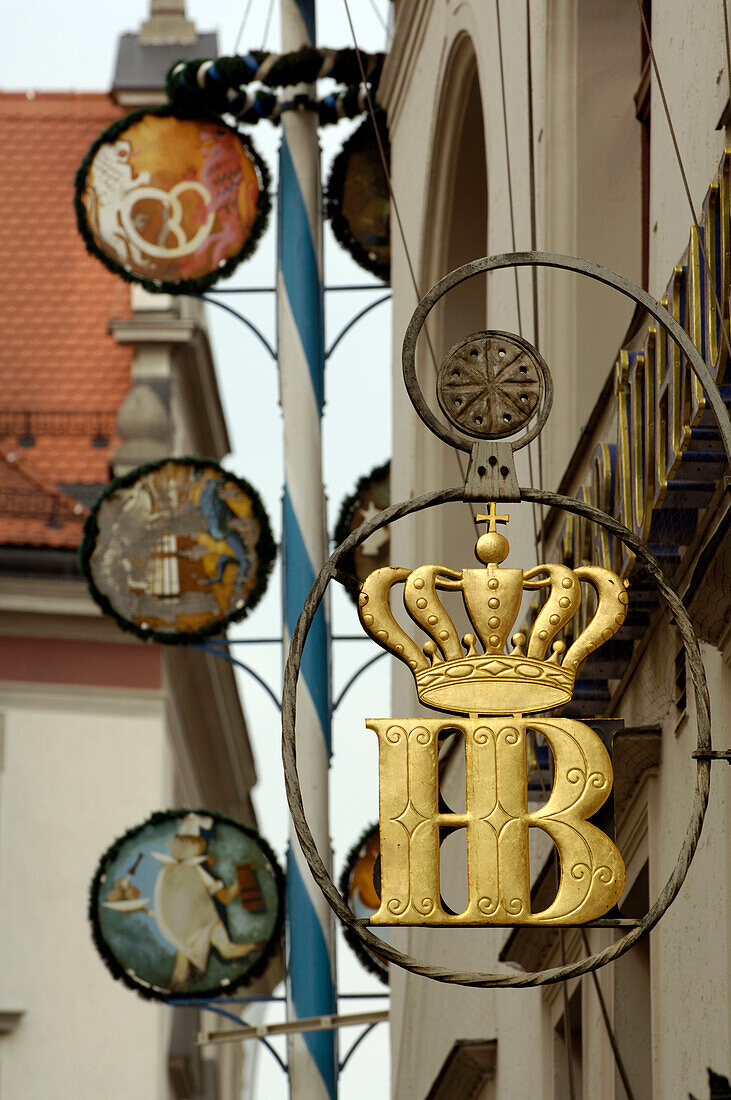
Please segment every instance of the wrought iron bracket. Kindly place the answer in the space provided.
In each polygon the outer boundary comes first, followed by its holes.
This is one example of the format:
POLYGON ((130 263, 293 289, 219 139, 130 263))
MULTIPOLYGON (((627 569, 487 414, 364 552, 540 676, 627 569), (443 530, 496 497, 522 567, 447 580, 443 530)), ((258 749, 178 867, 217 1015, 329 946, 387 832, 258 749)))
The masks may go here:
POLYGON ((512 446, 510 442, 489 440, 473 443, 465 484, 465 500, 472 501, 516 502, 521 500, 520 490, 515 469, 512 446))
POLYGON ((693 759, 708 760, 724 760, 731 765, 731 749, 725 750, 696 750, 691 754, 693 759))

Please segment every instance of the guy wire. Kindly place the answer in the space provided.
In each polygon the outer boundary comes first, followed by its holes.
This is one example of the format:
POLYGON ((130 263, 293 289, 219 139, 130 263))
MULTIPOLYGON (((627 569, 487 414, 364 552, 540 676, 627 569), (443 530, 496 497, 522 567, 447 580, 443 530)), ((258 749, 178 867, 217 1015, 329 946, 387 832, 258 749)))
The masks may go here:
POLYGON ((669 130, 685 191, 694 226, 698 235, 699 245, 709 277, 708 281, 712 292, 721 328, 728 353, 731 355, 731 340, 726 326, 723 322, 723 313, 712 271, 709 263, 704 240, 696 214, 694 205, 668 105, 665 93, 642 4, 642 0, 636 1, 642 24, 643 32, 657 82, 669 130))
MULTIPOLYGON (((516 239, 512 179, 504 73, 500 9, 499 0, 495 0, 497 37, 503 118, 508 190, 512 251, 517 252, 516 239)), ((523 337, 523 331, 519 285, 518 270, 515 266, 513 270, 515 282, 516 302, 519 334, 523 337)), ((538 553, 538 530, 535 503, 531 503, 531 510, 534 540, 534 548, 536 556, 536 564, 540 564, 538 553)), ((528 450, 529 478, 534 485, 533 466, 531 448, 529 443, 528 450)))
MULTIPOLYGON (((535 173, 534 127, 532 54, 531 22, 530 17, 530 0, 526 0, 526 42, 527 88, 529 159, 530 221, 531 251, 537 251, 537 214, 536 209, 537 199, 535 173)), ((534 345, 540 351, 538 287, 538 269, 533 265, 531 269, 532 283, 533 332, 534 345)), ((542 436, 540 433, 537 439, 539 489, 544 489, 543 470, 542 436)), ((540 535, 541 549, 544 559, 546 554, 543 508, 540 504, 537 509, 540 520, 540 535)), ((533 444, 529 444, 528 450, 530 459, 533 444)))
MULTIPOLYGON (((595 971, 591 973, 605 1027, 610 1043, 618 1072, 622 1081, 628 1100, 635 1100, 634 1094, 631 1088, 614 1030, 611 1023, 602 990, 595 971)), ((565 1032, 570 1037, 569 1024, 569 1010, 567 988, 567 983, 563 982, 563 993, 565 1032)), ((548 795, 544 776, 536 757, 538 775, 543 797, 547 799, 548 795)), ((582 926, 581 933, 584 949, 587 956, 591 956, 591 949, 586 931, 582 926)), ((567 1056, 567 1066, 570 1088, 573 1088, 573 1060, 571 1055, 570 1061, 567 1056)), ((562 964, 565 965, 565 942, 563 938, 563 929, 561 929, 561 952, 562 964)), ((558 857, 556 857, 556 877, 557 887, 560 887, 560 875, 558 863, 558 857)), ((535 745, 535 732, 533 736, 535 745)))
MULTIPOLYGON (((422 296, 420 292, 405 234, 397 201, 393 189, 391 175, 377 122, 370 88, 366 75, 359 46, 356 37, 348 0, 343 0, 359 67, 368 108, 374 129, 381 162, 384 171, 391 200, 415 295, 418 303, 422 296)), ((435 374, 439 372, 436 357, 428 329, 425 323, 424 331, 435 374)), ((455 449, 455 453, 461 477, 466 481, 466 473, 461 452, 455 449)), ((468 505, 474 521, 476 514, 475 504, 470 501, 468 505)))
POLYGON ((239 48, 252 6, 254 0, 248 0, 245 9, 235 42, 233 52, 237 56, 239 48))
POLYGON ((261 50, 264 51, 271 23, 274 5, 274 0, 270 0, 270 2, 266 18, 262 39, 261 50))
MULTIPOLYGON (((596 972, 591 970, 594 988, 598 999, 603 1020, 614 1056, 618 1072, 622 1081, 628 1100, 635 1100, 634 1094, 631 1087, 621 1055, 617 1041, 610 1019, 605 1000, 596 972)), ((584 949, 587 955, 591 956, 591 949, 585 928, 581 927, 580 933, 582 938, 584 949)))

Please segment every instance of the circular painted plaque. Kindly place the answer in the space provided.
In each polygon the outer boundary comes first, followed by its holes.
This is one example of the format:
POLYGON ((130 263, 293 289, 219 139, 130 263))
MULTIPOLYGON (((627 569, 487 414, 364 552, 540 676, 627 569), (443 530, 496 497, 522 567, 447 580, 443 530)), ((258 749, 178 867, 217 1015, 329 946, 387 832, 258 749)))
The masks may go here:
MULTIPOLYGON (((347 141, 333 162, 326 192, 326 211, 336 238, 360 266, 386 281, 390 279, 390 194, 373 123, 368 116, 347 141)), ((389 156, 389 144, 384 112, 379 112, 379 133, 384 151, 389 156)))
POLYGON ((76 205, 79 227, 90 250, 118 275, 142 283, 151 290, 172 292, 203 287, 230 273, 252 250, 264 227, 269 210, 268 173, 249 140, 217 119, 178 117, 168 108, 134 112, 105 131, 91 147, 76 177, 76 205))
MULTIPOLYGON (((359 480, 354 492, 343 500, 334 536, 335 541, 338 545, 363 523, 371 519, 390 504, 390 462, 386 462, 359 480)), ((390 562, 390 540, 388 528, 383 528, 343 559, 341 569, 355 577, 361 585, 373 570, 387 566, 390 562)), ((349 591, 352 599, 357 603, 357 594, 349 591)))
POLYGON ((186 458, 166 460, 138 468, 109 485, 93 507, 85 525, 80 564, 94 599, 122 628, 163 643, 176 644, 223 632, 228 623, 242 619, 264 593, 276 550, 266 513, 256 490, 212 461, 186 458))
MULTIPOLYGON (((340 890, 347 900, 356 917, 370 919, 380 906, 380 896, 377 889, 380 864, 380 841, 378 823, 367 827, 348 855, 340 880, 340 890)), ((370 949, 347 927, 343 928, 346 940, 366 970, 376 975, 384 984, 388 984, 388 961, 370 949)), ((377 929, 377 935, 387 941, 388 928, 377 929)))
POLYGON ((284 908, 284 877, 268 844, 253 830, 217 813, 180 809, 155 814, 115 842, 101 858, 91 886, 89 913, 95 944, 112 974, 146 997, 162 1000, 188 996, 211 997, 228 993, 262 973, 279 944, 284 908))

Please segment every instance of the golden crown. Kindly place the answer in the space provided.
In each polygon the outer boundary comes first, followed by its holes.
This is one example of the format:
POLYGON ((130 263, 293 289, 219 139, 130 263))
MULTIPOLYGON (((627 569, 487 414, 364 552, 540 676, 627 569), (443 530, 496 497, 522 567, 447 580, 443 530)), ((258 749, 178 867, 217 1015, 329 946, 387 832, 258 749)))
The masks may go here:
POLYGON ((488 715, 543 711, 565 704, 571 699, 577 670, 585 659, 618 631, 627 615, 628 598, 625 583, 613 571, 593 565, 572 569, 557 563, 541 564, 529 570, 499 567, 509 552, 509 542, 496 528, 497 522, 508 522, 508 516, 497 516, 495 504, 490 504, 489 514, 475 518, 488 523, 488 529, 476 542, 475 555, 485 568, 456 571, 441 565, 425 565, 418 568, 386 567, 373 571, 362 585, 359 601, 359 617, 368 634, 412 669, 420 701, 433 708, 463 714, 488 715), (567 650, 564 640, 553 641, 579 610, 582 598, 581 582, 588 582, 596 590, 596 611, 589 623, 567 650), (519 613, 524 590, 548 589, 548 597, 538 613, 528 638, 522 631, 512 635, 513 650, 506 652, 507 642, 519 613), (404 582, 403 602, 410 617, 431 637, 421 648, 400 626, 391 612, 388 599, 393 585, 404 582), (462 641, 437 592, 460 590, 474 633, 466 633, 462 641))

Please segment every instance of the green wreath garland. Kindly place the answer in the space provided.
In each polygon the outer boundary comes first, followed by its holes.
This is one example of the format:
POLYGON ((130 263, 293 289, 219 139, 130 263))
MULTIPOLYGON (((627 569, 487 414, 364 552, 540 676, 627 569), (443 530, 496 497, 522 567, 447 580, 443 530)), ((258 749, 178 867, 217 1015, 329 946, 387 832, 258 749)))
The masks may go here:
POLYGON ((215 997, 229 994, 236 989, 249 984, 264 973, 273 955, 284 948, 282 935, 285 912, 285 876, 271 847, 258 831, 222 813, 202 808, 193 809, 179 808, 165 811, 156 811, 140 825, 128 830, 114 841, 101 856, 90 886, 87 912, 93 941, 102 959, 114 978, 121 981, 143 998, 165 1002, 181 999, 179 994, 164 991, 134 980, 121 965, 108 946, 102 932, 98 914, 98 900, 103 877, 125 843, 145 827, 179 819, 190 813, 197 813, 211 818, 217 823, 230 825, 248 835, 261 849, 270 867, 277 889, 278 907, 276 920, 271 934, 258 959, 246 973, 230 981, 223 990, 218 986, 196 991, 195 998, 215 997))
POLYGON ((218 113, 230 112, 240 89, 254 82, 270 87, 283 87, 314 83, 317 79, 329 78, 339 84, 356 87, 363 81, 362 64, 366 80, 374 93, 380 80, 386 55, 382 53, 366 54, 351 48, 338 50, 304 47, 296 51, 280 54, 254 50, 246 54, 201 61, 180 60, 169 69, 166 79, 166 91, 170 101, 188 107, 203 106, 218 113))
MULTIPOLYGON (((384 961, 379 961, 364 944, 360 937, 349 926, 341 925, 345 939, 365 969, 376 977, 385 985, 389 985, 388 964, 384 961)), ((380 829, 377 822, 367 826, 348 853, 338 884, 340 892, 347 901, 352 872, 364 846, 375 832, 380 829)))
MULTIPOLYGON (((361 267, 388 283, 390 279, 390 249, 388 262, 381 261, 364 246, 354 235, 350 224, 343 214, 345 178, 351 155, 369 141, 374 132, 374 122, 367 116, 345 143, 333 162, 325 191, 325 212, 337 240, 361 267)), ((378 132, 386 157, 390 161, 390 146, 385 112, 379 107, 375 113, 378 132)), ((388 184, 384 171, 384 188, 388 194, 388 184)))
POLYGON ((74 206, 78 229, 88 251, 112 271, 128 282, 138 283, 151 293, 200 293, 220 279, 229 276, 238 265, 252 254, 267 226, 271 208, 271 178, 268 166, 259 154, 249 136, 225 122, 208 107, 198 105, 189 109, 170 103, 159 107, 139 109, 117 120, 99 135, 92 144, 76 172, 74 186, 74 206), (124 131, 147 115, 176 118, 191 121, 208 121, 232 131, 253 161, 260 183, 256 215, 242 248, 222 265, 206 275, 177 282, 150 279, 129 271, 99 247, 89 227, 86 210, 82 198, 91 164, 101 146, 114 141, 124 131))
MULTIPOLYGON (((390 476, 390 459, 381 465, 374 467, 369 474, 361 476, 353 492, 343 499, 336 523, 333 537, 334 545, 339 546, 351 533, 351 524, 358 502, 363 494, 374 481, 384 480, 390 476)), ((360 582, 356 577, 354 551, 351 551, 340 560, 340 571, 353 577, 354 582, 353 589, 345 589, 357 607, 360 582)))
POLYGON ((113 618, 120 628, 135 635, 145 641, 153 641, 167 645, 184 645, 222 634, 230 623, 242 621, 257 604, 266 590, 277 551, 268 516, 258 493, 249 482, 224 469, 214 460, 191 456, 175 457, 171 456, 138 467, 110 482, 94 503, 85 521, 79 552, 79 567, 92 597, 103 612, 113 618), (189 465, 196 469, 214 469, 250 497, 254 515, 260 525, 260 534, 256 546, 259 562, 256 583, 244 607, 195 631, 174 634, 144 628, 120 615, 105 594, 98 589, 91 572, 91 558, 99 535, 98 512, 102 503, 118 489, 128 487, 139 478, 160 468, 171 461, 189 465))

